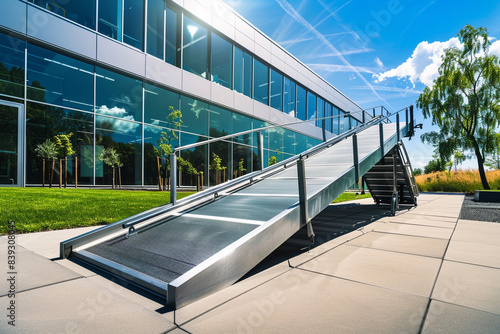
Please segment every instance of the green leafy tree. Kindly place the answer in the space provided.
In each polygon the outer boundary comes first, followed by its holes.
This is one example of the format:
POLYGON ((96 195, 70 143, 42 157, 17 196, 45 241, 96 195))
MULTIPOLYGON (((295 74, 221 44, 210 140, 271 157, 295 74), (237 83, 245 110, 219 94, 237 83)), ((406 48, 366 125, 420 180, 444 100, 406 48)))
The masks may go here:
POLYGON ((413 171, 414 176, 418 176, 423 174, 423 172, 421 168, 415 168, 413 171))
POLYGON ((241 176, 245 174, 243 173, 247 170, 244 166, 244 160, 242 157, 238 164, 238 170, 239 176, 241 176))
MULTIPOLYGON (((42 180, 43 188, 45 185, 45 168, 46 162, 50 160, 53 161, 58 158, 57 157, 58 152, 56 144, 49 139, 46 140, 46 141, 37 145, 35 149, 35 153, 40 157, 43 158, 42 180)), ((53 169, 54 164, 51 162, 50 179, 50 186, 52 185, 52 181, 53 169)))
POLYGON ((467 25, 457 34, 463 45, 463 50, 453 47, 446 49, 443 58, 443 62, 439 69, 439 77, 435 79, 433 87, 427 87, 417 100, 417 106, 422 109, 425 118, 431 117, 434 124, 439 125, 440 131, 423 134, 421 138, 437 147, 441 161, 448 161, 457 149, 473 152, 477 159, 479 172, 484 189, 490 189, 485 173, 484 167, 485 157, 495 149, 495 137, 500 121, 500 69, 498 57, 488 53, 491 43, 485 28, 481 27, 477 29, 467 25))
POLYGON ((115 185, 115 169, 117 168, 121 168, 123 165, 120 160, 120 157, 116 150, 112 148, 107 148, 103 149, 98 159, 102 161, 106 164, 113 168, 112 186, 114 189, 115 185))
MULTIPOLYGON (((58 155, 65 159, 65 165, 64 167, 65 173, 61 175, 65 175, 64 182, 65 188, 67 185, 67 158, 72 155, 76 153, 73 148, 72 143, 70 139, 73 133, 67 134, 60 134, 54 136, 54 142, 56 146, 58 155)), ((61 165, 60 167, 60 173, 63 173, 61 165)))
MULTIPOLYGON (((172 144, 173 141, 178 139, 178 133, 182 124, 182 114, 179 110, 175 110, 174 106, 170 106, 169 109, 170 113, 166 116, 166 126, 168 129, 161 132, 160 137, 158 140, 157 145, 154 149, 156 155, 165 161, 164 168, 165 176, 170 168, 169 156, 173 153, 172 144)), ((161 178, 161 171, 159 170, 158 180, 162 179, 161 178)))
POLYGON ((431 160, 424 168, 424 174, 429 174, 435 172, 439 172, 444 171, 446 170, 447 162, 443 162, 441 159, 437 158, 438 159, 431 160))
POLYGON ((494 149, 492 154, 486 159, 485 164, 488 167, 493 169, 500 170, 500 133, 496 135, 496 144, 495 149, 494 149))

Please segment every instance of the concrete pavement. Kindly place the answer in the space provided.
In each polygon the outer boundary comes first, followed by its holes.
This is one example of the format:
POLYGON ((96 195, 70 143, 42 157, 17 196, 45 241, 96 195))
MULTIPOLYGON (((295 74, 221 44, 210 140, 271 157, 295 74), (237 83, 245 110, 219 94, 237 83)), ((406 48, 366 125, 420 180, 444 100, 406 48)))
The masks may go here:
POLYGON ((0 280, 0 305, 5 314, 0 321, 0 333, 186 333, 441 333, 499 333, 500 324, 500 224, 462 220, 458 219, 463 199, 462 195, 424 194, 419 197, 419 207, 409 210, 401 210, 396 217, 390 217, 367 200, 327 209, 313 224, 319 240, 310 251, 304 250, 307 240, 293 238, 243 279, 230 287, 176 311, 164 307, 162 299, 77 262, 59 259, 59 242, 85 232, 89 228, 16 235, 15 275, 8 274, 8 237, 0 237, 0 264, 4 278, 0 280), (13 299, 15 303, 15 327, 9 325, 9 308, 13 299), (15 298, 9 298, 10 284, 8 278, 15 276, 15 298), (346 234, 339 226, 354 225, 354 230, 346 234))

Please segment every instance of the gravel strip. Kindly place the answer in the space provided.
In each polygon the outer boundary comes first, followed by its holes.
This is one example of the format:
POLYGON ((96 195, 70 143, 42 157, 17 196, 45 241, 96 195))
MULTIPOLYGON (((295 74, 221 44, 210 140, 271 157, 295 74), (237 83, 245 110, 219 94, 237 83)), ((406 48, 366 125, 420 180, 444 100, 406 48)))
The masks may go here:
POLYGON ((466 195, 462 206, 459 218, 461 219, 481 221, 494 222, 500 223, 500 203, 476 202, 473 200, 474 196, 472 195, 466 195))

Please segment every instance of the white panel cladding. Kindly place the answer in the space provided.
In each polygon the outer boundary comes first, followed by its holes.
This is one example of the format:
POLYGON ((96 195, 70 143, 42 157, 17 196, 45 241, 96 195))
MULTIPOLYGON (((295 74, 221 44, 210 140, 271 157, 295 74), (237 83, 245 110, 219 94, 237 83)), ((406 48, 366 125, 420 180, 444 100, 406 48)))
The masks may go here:
POLYGON ((148 79, 175 89, 180 90, 182 89, 182 70, 165 62, 162 60, 152 56, 146 54, 146 78, 148 79))
POLYGON ((269 64, 271 63, 271 55, 270 51, 264 48, 260 45, 256 43, 255 46, 255 55, 263 60, 269 64))
POLYGON ((245 21, 239 17, 235 17, 235 26, 237 31, 239 31, 248 37, 254 42, 255 42, 255 36, 257 33, 253 27, 245 21))
POLYGON ((184 8, 189 12, 197 17, 206 23, 210 25, 212 25, 212 8, 211 3, 201 2, 194 0, 184 0, 184 8))
POLYGON ((214 1, 213 4, 213 11, 214 25, 216 20, 217 19, 222 19, 226 22, 230 24, 234 29, 235 27, 236 14, 233 12, 226 6, 222 3, 218 1, 214 1))
MULTIPOLYGON (((284 113, 283 116, 283 123, 285 124, 290 123, 294 123, 300 121, 294 117, 284 113)), ((296 131, 298 127, 297 124, 292 125, 286 126, 286 128, 296 131)))
POLYGON ((308 123, 308 130, 307 134, 313 137, 314 137, 322 139, 322 129, 312 125, 308 123))
POLYGON ((264 104, 257 101, 253 101, 254 109, 253 107, 254 111, 253 115, 257 118, 266 121, 268 121, 270 116, 270 107, 264 104))
POLYGON ((235 40, 235 30, 234 26, 222 19, 214 15, 213 18, 213 27, 218 31, 227 37, 232 40, 235 40))
POLYGON ((98 61, 143 77, 145 76, 145 54, 135 49, 124 44, 118 43, 116 41, 106 37, 101 36, 97 36, 97 59, 98 61))
POLYGON ((252 53, 256 52, 255 51, 255 42, 249 37, 242 32, 236 29, 235 32, 235 41, 243 47, 252 53))
POLYGON ((259 45, 266 50, 270 52, 271 50, 271 41, 264 35, 258 31, 256 31, 255 34, 255 41, 256 45, 259 45))
POLYGON ((213 82, 211 82, 211 99, 212 101, 222 105, 223 106, 230 108, 234 108, 234 96, 233 91, 225 87, 213 82))
POLYGON ((182 7, 184 6, 184 0, 170 0, 173 2, 177 4, 182 7))
POLYGON ((280 124, 284 124, 284 115, 286 115, 282 112, 273 108, 269 108, 269 117, 270 122, 280 125, 280 124))
POLYGON ((239 111, 243 112, 249 115, 249 116, 253 116, 253 106, 254 100, 242 94, 235 91, 233 91, 234 103, 234 108, 239 111))
POLYGON ((26 34, 26 18, 27 4, 21 2, 17 0, 2 0, 2 4, 5 8, 9 8, 9 10, 0 10, 0 25, 9 29, 14 30, 22 34, 26 34))
POLYGON ((83 28, 76 24, 65 20, 56 15, 40 9, 34 6, 28 6, 27 34, 32 37, 54 45, 61 48, 80 54, 92 59, 96 59, 96 33, 83 28))
POLYGON ((308 134, 308 131, 309 127, 308 123, 301 123, 297 124, 296 128, 298 132, 300 132, 304 134, 308 134))
POLYGON ((292 79, 296 81, 298 81, 298 71, 293 67, 288 64, 286 64, 285 74, 291 78, 292 79))
POLYGON ((273 66, 280 71, 284 73, 285 73, 286 69, 286 64, 279 58, 272 54, 271 55, 271 65, 273 66))
POLYGON ((210 100, 211 96, 211 82, 199 76, 183 70, 182 75, 182 90, 187 93, 200 97, 204 99, 210 100))

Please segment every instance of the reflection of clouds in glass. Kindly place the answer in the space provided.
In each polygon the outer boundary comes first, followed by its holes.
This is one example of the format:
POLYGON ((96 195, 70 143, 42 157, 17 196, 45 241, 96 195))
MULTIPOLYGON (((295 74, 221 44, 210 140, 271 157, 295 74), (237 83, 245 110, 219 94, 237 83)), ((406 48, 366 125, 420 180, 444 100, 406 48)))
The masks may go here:
POLYGON ((123 108, 114 107, 110 109, 105 104, 97 109, 97 111, 99 114, 122 118, 124 119, 112 119, 108 118, 98 117, 96 121, 98 128, 107 129, 126 134, 130 133, 134 133, 140 127, 140 123, 128 122, 130 121, 134 121, 134 117, 130 115, 126 115, 127 111, 123 108))

